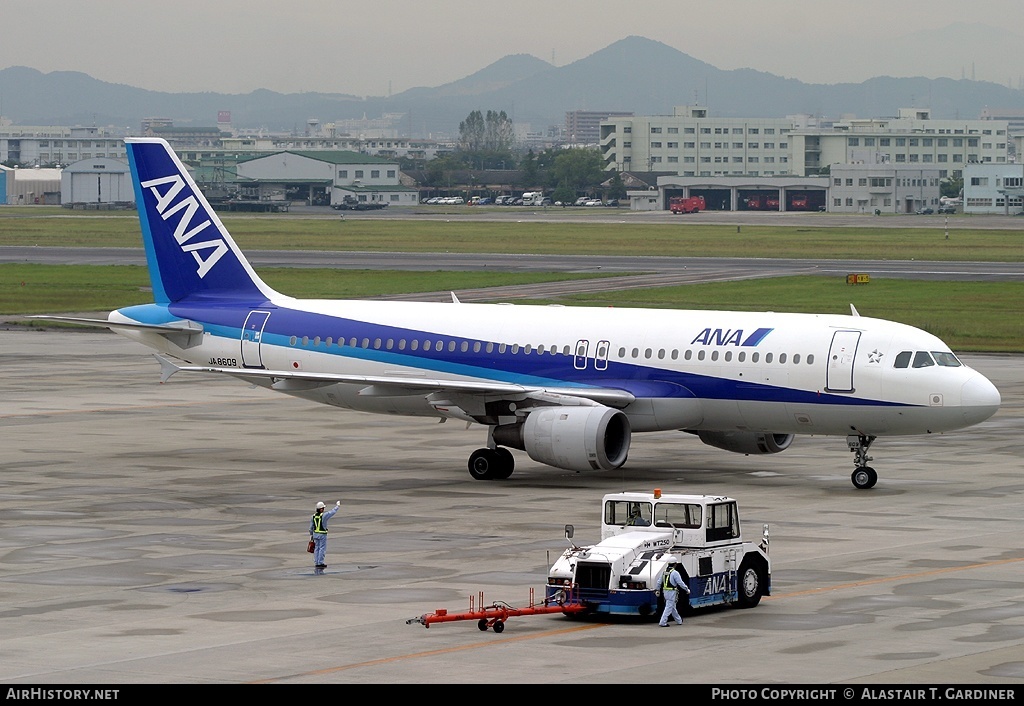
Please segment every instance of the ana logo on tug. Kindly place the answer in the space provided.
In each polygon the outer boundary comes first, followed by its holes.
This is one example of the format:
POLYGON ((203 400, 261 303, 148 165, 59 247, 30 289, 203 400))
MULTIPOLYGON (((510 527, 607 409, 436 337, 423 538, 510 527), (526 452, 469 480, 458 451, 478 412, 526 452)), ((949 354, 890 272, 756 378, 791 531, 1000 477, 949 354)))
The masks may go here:
POLYGON ((221 239, 190 243, 191 239, 212 224, 205 212, 200 210, 200 205, 194 194, 186 192, 187 196, 175 202, 175 200, 187 186, 179 174, 141 182, 143 189, 149 189, 155 198, 155 208, 165 221, 175 214, 183 211, 174 231, 174 237, 183 252, 190 253, 197 263, 197 273, 200 278, 204 277, 228 250, 227 244, 221 239), (194 225, 192 221, 205 218, 201 223, 194 225), (202 253, 207 253, 205 259, 202 253))

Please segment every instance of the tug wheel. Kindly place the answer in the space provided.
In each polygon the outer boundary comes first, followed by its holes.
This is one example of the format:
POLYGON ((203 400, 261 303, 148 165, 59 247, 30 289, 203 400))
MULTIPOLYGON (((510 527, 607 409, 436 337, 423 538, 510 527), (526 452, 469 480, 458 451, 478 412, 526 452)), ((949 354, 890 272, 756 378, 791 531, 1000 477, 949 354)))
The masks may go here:
POLYGON ((503 632, 504 628, 504 622, 499 620, 494 623, 493 628, 494 632, 499 634, 503 632))
POLYGON ((766 580, 763 570, 756 562, 748 561, 742 564, 739 572, 738 603, 740 608, 751 608, 757 606, 763 593, 766 580))
POLYGON ((488 628, 488 621, 485 619, 480 619, 477 624, 479 631, 486 631, 488 628))

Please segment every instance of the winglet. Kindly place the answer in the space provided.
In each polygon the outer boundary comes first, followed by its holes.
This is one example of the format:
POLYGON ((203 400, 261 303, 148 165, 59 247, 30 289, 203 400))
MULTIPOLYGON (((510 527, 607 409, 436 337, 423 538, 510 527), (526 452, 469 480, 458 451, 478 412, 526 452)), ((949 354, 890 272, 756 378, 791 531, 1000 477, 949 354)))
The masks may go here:
POLYGON ((860 316, 853 303, 851 302, 850 306, 851 310, 851 315, 854 316, 858 317, 860 316))
POLYGON ((452 302, 457 304, 461 303, 453 290, 449 293, 451 294, 452 302))

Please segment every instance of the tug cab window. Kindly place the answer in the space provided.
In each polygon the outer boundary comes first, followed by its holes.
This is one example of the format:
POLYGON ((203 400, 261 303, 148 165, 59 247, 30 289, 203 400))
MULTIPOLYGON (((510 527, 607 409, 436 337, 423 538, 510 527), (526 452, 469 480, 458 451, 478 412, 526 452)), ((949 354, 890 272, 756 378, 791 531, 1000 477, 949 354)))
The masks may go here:
POLYGON ((655 509, 655 526, 664 527, 695 529, 701 527, 702 517, 702 507, 698 504, 666 503, 659 503, 655 509))
POLYGON ((734 502, 708 505, 708 519, 706 533, 706 540, 710 542, 738 538, 740 534, 738 512, 734 502))
POLYGON ((608 501, 605 506, 605 524, 623 526, 650 526, 652 509, 650 503, 634 501, 608 501))

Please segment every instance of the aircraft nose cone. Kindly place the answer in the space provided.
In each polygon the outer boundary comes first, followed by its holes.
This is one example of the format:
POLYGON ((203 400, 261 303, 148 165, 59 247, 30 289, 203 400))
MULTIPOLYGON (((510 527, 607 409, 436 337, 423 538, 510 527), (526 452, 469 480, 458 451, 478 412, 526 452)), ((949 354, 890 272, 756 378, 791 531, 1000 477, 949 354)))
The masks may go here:
POLYGON ((964 384, 961 390, 961 403, 967 420, 969 424, 979 423, 991 417, 999 408, 1001 404, 1001 397, 997 388, 983 375, 977 374, 968 379, 964 384))

